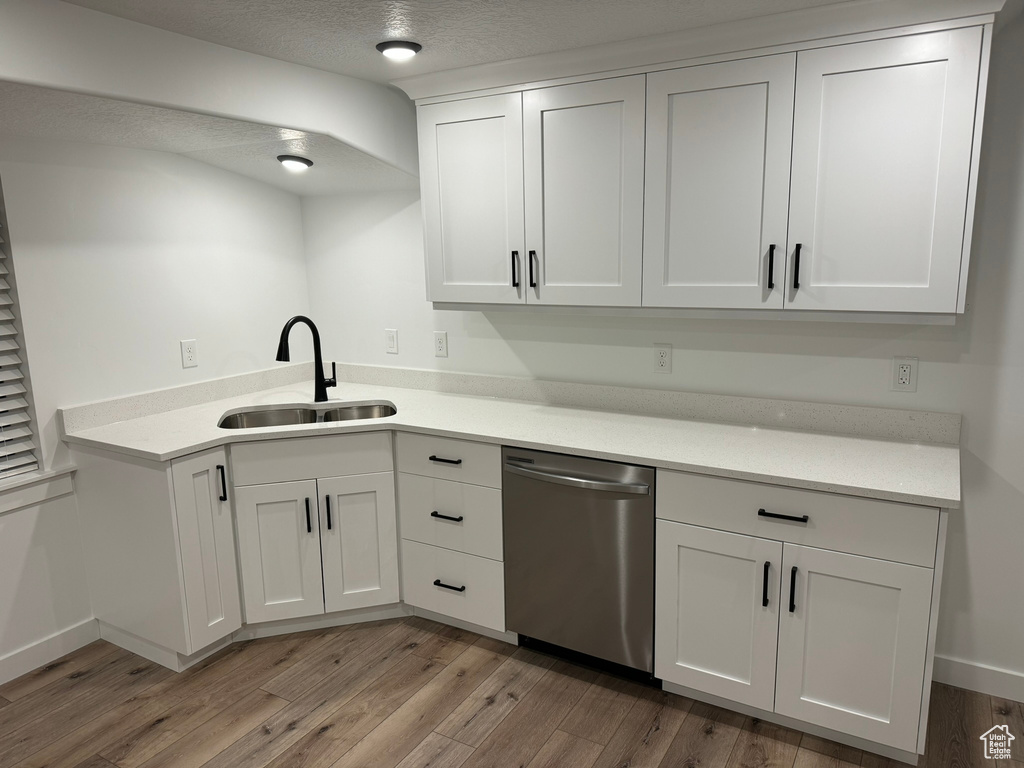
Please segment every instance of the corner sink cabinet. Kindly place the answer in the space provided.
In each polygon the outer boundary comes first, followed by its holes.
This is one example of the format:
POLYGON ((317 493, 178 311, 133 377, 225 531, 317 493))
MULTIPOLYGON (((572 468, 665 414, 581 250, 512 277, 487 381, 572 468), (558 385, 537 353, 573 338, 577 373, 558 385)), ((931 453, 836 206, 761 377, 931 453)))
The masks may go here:
POLYGON ((494 89, 480 98, 451 93, 417 101, 428 296, 434 302, 680 308, 810 310, 934 314, 963 312, 992 25, 974 18, 793 44, 789 50, 750 51, 732 61, 720 56, 595 75, 494 89))
POLYGON ((937 509, 659 470, 657 503, 655 672, 668 690, 723 703, 753 715, 806 729, 823 728, 821 734, 875 751, 896 750, 888 755, 910 761, 923 749, 946 514, 937 509))
POLYGON ((246 624, 304 617, 397 603, 399 599, 397 534, 393 464, 390 431, 359 434, 244 443, 233 446, 231 459, 235 490, 235 510, 246 624))

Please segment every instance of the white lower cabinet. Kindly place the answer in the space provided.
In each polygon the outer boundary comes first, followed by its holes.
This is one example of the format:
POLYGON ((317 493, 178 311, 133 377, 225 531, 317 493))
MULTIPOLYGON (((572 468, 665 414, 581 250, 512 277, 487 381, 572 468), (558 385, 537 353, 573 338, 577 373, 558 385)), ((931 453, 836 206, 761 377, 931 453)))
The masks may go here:
POLYGON ((235 491, 235 512, 246 623, 290 619, 396 603, 399 599, 397 517, 391 442, 388 432, 350 435, 243 444, 232 448, 232 475, 242 483, 235 491), (272 482, 245 484, 261 478, 272 482))
POLYGON ((241 626, 241 608, 230 504, 228 500, 226 470, 227 461, 225 449, 216 449, 173 461, 171 469, 186 601, 186 611, 192 650, 198 650, 231 634, 241 626))
POLYGON ((874 744, 912 756, 923 746, 922 711, 930 681, 929 647, 933 613, 937 608, 933 582, 944 544, 939 510, 848 497, 659 470, 656 533, 655 674, 665 682, 681 686, 691 695, 706 694, 795 721, 828 730, 830 738, 852 738, 858 747, 874 744), (874 526, 840 525, 844 517, 873 519, 874 526), (866 556, 839 549, 884 553, 910 562, 866 556), (881 514, 896 518, 887 525, 881 514))
POLYGON ((379 473, 241 487, 236 490, 236 511, 246 622, 250 623, 302 617, 398 602, 398 563, 393 472, 379 473))
POLYGON ((656 526, 656 566, 655 675, 660 678, 768 711, 774 706, 782 547, 780 542, 659 520, 656 526))
POLYGON ((784 545, 783 574, 788 603, 780 621, 775 708, 777 713, 907 751, 916 751, 928 635, 933 571, 927 568, 788 544, 784 545))
POLYGON ((394 474, 389 472, 317 480, 322 518, 328 524, 320 530, 325 610, 331 612, 393 603, 399 600, 398 560, 394 474))
POLYGON ((315 480, 240 487, 236 491, 236 512, 246 623, 252 623, 309 616, 324 613, 324 589, 321 562, 319 517, 316 505, 317 485, 315 480))
POLYGON ((399 433, 397 439, 399 505, 401 526, 402 600, 408 605, 498 632, 505 632, 504 583, 500 446, 421 434, 399 433))

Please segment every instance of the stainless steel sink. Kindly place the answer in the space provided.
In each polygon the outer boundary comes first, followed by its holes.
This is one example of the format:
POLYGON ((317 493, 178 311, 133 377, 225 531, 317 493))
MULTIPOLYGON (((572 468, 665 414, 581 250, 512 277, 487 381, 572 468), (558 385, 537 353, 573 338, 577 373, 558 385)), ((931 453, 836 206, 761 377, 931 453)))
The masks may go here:
POLYGON ((372 401, 319 407, 288 405, 277 407, 268 407, 227 413, 219 420, 218 427, 226 429, 244 429, 309 424, 355 420, 384 418, 395 414, 397 410, 393 403, 382 401, 372 401))
POLYGON ((331 408, 322 412, 322 421, 327 422, 382 418, 394 415, 398 410, 391 404, 377 403, 371 404, 350 405, 331 408))
POLYGON ((317 423, 317 411, 311 408, 301 408, 289 407, 286 408, 244 411, 225 415, 219 422, 218 427, 229 429, 239 429, 317 423))

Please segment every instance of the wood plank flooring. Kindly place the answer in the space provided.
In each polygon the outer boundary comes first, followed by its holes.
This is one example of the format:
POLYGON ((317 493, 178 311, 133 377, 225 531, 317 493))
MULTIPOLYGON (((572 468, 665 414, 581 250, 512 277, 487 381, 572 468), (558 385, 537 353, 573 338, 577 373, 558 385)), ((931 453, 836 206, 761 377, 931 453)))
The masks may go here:
MULTIPOLYGON (((729 711, 633 684, 533 652, 414 617, 263 639, 233 645, 178 676, 101 640, 0 687, 0 768, 568 768, 897 768, 893 761, 729 711)), ((933 687, 928 746, 922 768, 1024 768, 1024 707, 1018 703, 937 684, 933 687), (1007 724, 1017 737, 1014 761, 985 761, 980 734, 996 724, 1007 724)))

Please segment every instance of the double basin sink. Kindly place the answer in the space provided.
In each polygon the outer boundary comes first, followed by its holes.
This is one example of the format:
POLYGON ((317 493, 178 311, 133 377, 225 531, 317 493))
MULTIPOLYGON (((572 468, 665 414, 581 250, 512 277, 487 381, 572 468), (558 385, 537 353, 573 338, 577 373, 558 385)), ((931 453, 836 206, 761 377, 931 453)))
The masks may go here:
POLYGON ((365 419, 377 419, 394 415, 398 411, 393 403, 385 401, 366 402, 315 406, 272 406, 226 413, 219 421, 218 426, 225 429, 243 429, 336 422, 365 419))

